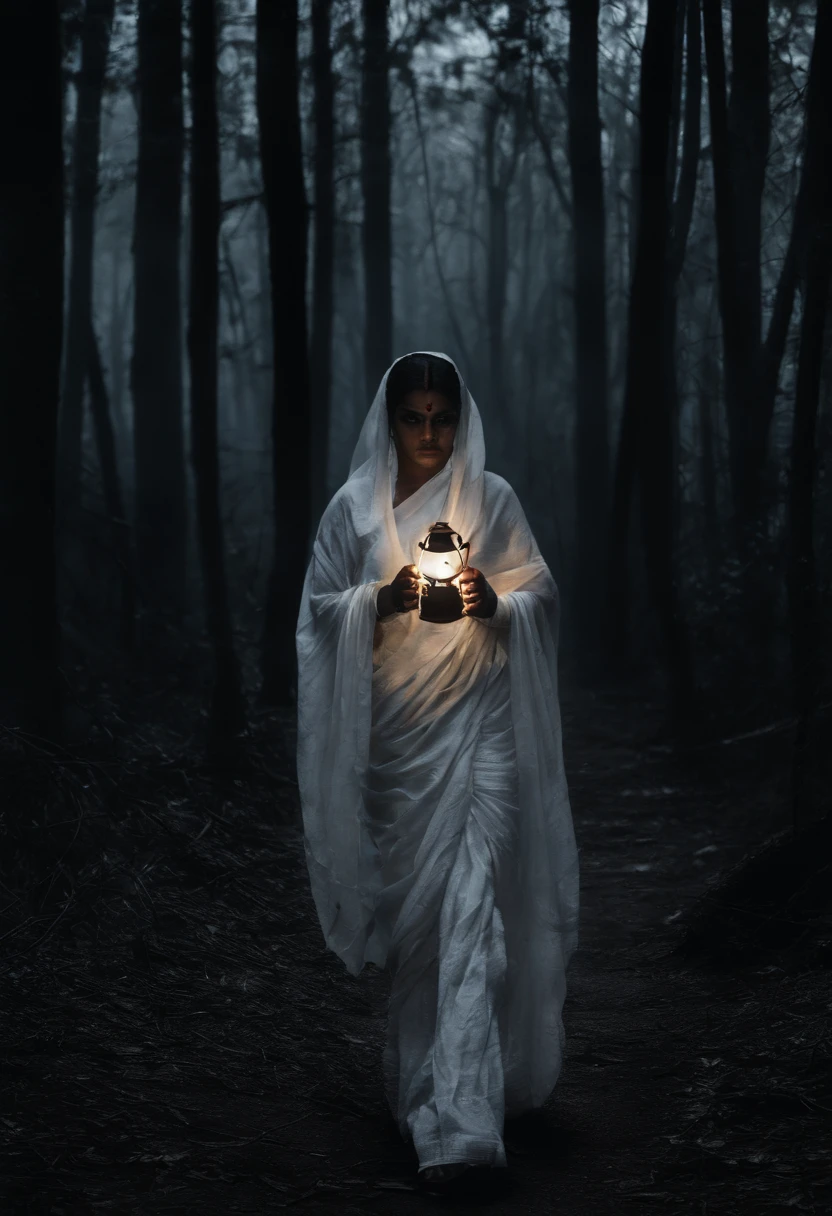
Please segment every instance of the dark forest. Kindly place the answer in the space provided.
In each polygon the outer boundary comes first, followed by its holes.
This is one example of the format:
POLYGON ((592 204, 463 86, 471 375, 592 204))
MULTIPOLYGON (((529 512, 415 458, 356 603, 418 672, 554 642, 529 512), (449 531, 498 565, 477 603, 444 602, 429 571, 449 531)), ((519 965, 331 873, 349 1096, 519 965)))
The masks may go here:
POLYGON ((6 53, 0 92, 0 546, 0 1192, 5 1213, 417 1212, 425 1206, 378 1088, 385 976, 349 977, 323 946, 305 876, 295 761, 296 621, 312 542, 325 506, 346 479, 357 435, 386 368, 409 351, 445 351, 458 365, 483 416, 488 467, 513 485, 560 591, 564 756, 581 859, 581 941, 569 978, 566 1064, 543 1123, 513 1131, 514 1191, 490 1210, 587 1214, 829 1211, 832 1096, 832 679, 832 0, 0 0, 6 53))

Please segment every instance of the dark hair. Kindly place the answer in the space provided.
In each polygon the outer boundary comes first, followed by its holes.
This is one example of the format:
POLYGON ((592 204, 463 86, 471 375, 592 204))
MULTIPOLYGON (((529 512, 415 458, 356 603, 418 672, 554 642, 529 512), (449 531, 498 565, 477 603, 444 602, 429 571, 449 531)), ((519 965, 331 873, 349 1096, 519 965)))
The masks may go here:
POLYGON ((417 353, 405 357, 394 364, 388 377, 386 388, 386 403, 388 415, 391 420, 397 406, 407 394, 415 390, 432 390, 447 397, 456 409, 461 409, 460 381, 455 368, 448 360, 424 353, 417 353))

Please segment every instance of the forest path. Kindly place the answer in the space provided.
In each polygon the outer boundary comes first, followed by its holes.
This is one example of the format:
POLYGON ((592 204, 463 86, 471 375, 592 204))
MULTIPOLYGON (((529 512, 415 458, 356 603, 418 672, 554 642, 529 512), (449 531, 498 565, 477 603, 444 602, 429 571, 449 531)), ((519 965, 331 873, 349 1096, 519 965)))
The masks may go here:
MULTIPOLYGON (((87 904, 33 955, 23 951, 6 972, 1 1032, 7 1058, 1 1083, 2 1211, 10 1216, 82 1213, 264 1213, 280 1209, 339 1214, 425 1212, 435 1205, 414 1191, 415 1157, 401 1141, 384 1103, 380 1068, 388 977, 373 968, 353 979, 322 945, 305 874, 294 791, 284 778, 254 798, 242 784, 231 798, 206 797, 189 777, 184 794, 115 836, 86 882, 87 904)), ((778 795, 760 774, 766 747, 726 760, 712 748, 682 756, 648 742, 660 720, 654 707, 576 693, 565 708, 565 751, 582 866, 582 936, 570 973, 565 1015, 568 1057, 542 1125, 510 1157, 511 1192, 487 1205, 491 1213, 569 1213, 574 1216, 653 1211, 673 1214, 814 1209, 803 1166, 789 1166, 794 1110, 780 1111, 784 1149, 771 1153, 771 1110, 758 1129, 746 1119, 746 1155, 720 1138, 716 1093, 730 1090, 732 1046, 759 1063, 761 1025, 768 1037, 792 1023, 772 1017, 784 977, 709 977, 672 959, 673 923, 714 873, 772 828, 778 795), (763 1206, 740 1202, 764 1179, 763 1206), (768 1169, 756 1153, 765 1127, 768 1169)))

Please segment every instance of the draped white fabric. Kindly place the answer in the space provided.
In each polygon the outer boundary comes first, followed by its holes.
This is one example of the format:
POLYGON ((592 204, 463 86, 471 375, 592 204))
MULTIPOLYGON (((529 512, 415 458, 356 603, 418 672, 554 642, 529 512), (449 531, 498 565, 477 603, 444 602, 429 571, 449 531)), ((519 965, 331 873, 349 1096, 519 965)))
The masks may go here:
POLYGON ((563 766, 557 684, 558 593, 511 486, 486 471, 480 415, 460 376, 462 407, 451 459, 428 483, 394 509, 396 458, 385 406, 387 371, 362 429, 347 479, 323 515, 308 568, 298 625, 298 770, 310 882, 326 943, 356 975, 367 961, 389 968, 393 977, 384 1065, 388 1100, 404 1136, 412 1138, 422 1166, 459 1159, 503 1165, 502 1117, 540 1106, 553 1090, 561 1066, 566 966, 578 939, 578 862, 563 766), (437 520, 447 521, 471 544, 470 563, 483 571, 499 598, 496 616, 434 625, 409 612, 376 623, 376 594, 418 552, 417 543, 437 520))

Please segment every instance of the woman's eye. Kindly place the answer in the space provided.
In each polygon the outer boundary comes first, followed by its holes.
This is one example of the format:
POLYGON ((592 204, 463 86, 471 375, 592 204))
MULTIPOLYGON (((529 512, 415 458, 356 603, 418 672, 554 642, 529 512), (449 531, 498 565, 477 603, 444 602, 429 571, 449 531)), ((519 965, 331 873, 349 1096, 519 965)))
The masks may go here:
MULTIPOLYGON (((443 427, 451 426, 455 424, 457 420, 455 416, 451 415, 439 415, 434 420, 435 425, 443 427)), ((403 420, 406 425, 422 425, 425 419, 420 415, 409 414, 404 416, 403 420)))

